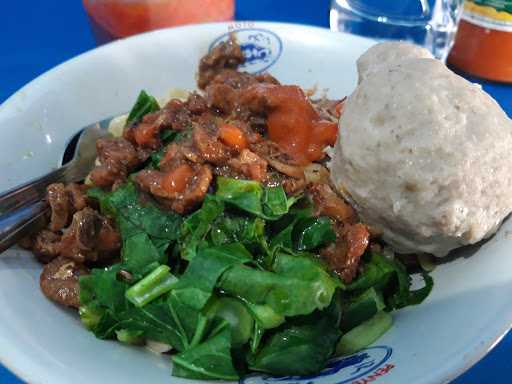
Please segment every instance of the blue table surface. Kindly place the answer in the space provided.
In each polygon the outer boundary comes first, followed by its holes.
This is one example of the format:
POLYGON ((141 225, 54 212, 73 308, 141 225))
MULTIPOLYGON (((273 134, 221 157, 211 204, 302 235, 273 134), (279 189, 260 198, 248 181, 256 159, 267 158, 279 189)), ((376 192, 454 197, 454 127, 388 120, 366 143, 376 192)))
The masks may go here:
MULTIPOLYGON (((0 102, 2 102, 18 89, 45 71, 74 56, 95 47, 95 43, 89 28, 87 19, 79 0, 34 0, 30 1, 2 1, 4 15, 0 28, 0 37, 3 53, 0 60, 0 102)), ((293 22, 328 27, 329 0, 237 0, 236 16, 237 20, 265 20, 293 22)), ((471 384, 508 382, 512 345, 512 333, 506 337, 482 360, 451 384, 471 384)), ((482 82, 483 87, 499 102, 508 114, 512 117, 512 86, 494 83, 482 82)), ((0 384, 18 384, 22 382, 0 364, 0 384)))

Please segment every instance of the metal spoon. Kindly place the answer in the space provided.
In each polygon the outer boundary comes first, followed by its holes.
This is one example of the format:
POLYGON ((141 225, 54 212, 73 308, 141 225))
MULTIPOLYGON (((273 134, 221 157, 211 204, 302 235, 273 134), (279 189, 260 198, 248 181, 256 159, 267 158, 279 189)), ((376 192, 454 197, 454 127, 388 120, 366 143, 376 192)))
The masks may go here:
POLYGON ((84 179, 92 168, 96 158, 96 139, 110 135, 108 129, 111 117, 83 128, 70 139, 62 158, 61 167, 33 180, 0 194, 0 254, 13 245, 37 225, 48 211, 49 206, 45 198, 47 186, 52 183, 60 182, 67 183, 80 181, 84 179))

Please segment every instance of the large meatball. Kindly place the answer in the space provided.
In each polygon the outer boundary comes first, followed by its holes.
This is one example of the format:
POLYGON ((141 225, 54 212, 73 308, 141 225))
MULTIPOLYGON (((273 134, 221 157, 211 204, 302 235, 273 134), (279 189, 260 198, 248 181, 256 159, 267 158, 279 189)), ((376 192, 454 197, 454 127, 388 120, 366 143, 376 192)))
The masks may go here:
POLYGON ((433 58, 432 54, 426 49, 420 46, 405 42, 398 41, 400 42, 386 42, 375 45, 367 50, 357 61, 357 67, 359 78, 359 83, 365 79, 368 76, 382 69, 387 66, 395 65, 404 60, 414 58, 433 58))
POLYGON ((330 166, 333 183, 353 202, 363 221, 383 233, 383 238, 400 252, 426 252, 442 257, 457 246, 474 243, 493 234, 512 209, 512 123, 494 100, 478 86, 470 83, 449 70, 439 61, 432 59, 407 59, 369 74, 346 101, 340 123, 339 136, 330 166))

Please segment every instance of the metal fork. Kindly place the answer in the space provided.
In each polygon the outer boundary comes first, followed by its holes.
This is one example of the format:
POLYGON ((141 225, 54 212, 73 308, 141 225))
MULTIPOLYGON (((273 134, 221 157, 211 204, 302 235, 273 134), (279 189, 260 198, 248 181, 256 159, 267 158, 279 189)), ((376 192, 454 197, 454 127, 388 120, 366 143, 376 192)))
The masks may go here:
POLYGON ((83 128, 72 137, 67 146, 63 156, 61 167, 33 180, 0 194, 0 254, 28 234, 33 227, 37 225, 49 210, 49 205, 45 198, 47 185, 58 182, 68 183, 80 181, 85 178, 93 166, 96 158, 96 139, 110 135, 108 129, 111 117, 83 128))

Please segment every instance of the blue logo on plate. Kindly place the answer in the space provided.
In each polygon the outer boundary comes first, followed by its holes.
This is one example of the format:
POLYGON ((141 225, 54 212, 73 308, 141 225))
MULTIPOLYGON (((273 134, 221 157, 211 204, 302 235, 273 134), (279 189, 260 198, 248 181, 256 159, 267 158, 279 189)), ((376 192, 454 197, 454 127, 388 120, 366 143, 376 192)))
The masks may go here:
POLYGON ((248 376, 240 380, 240 384, 348 384, 358 379, 371 373, 376 370, 389 360, 392 354, 392 348, 385 346, 373 346, 365 349, 355 354, 331 360, 326 368, 321 372, 314 376, 296 376, 274 377, 263 375, 254 375, 248 376))
MULTIPOLYGON (((232 32, 236 35, 237 40, 240 45, 245 57, 245 63, 238 68, 251 73, 257 73, 265 71, 275 63, 279 58, 282 52, 283 47, 281 39, 274 32, 264 29, 252 28, 246 29, 239 29, 232 32)), ((217 38, 210 46, 210 50, 220 43, 228 40, 230 33, 226 33, 217 38)))

